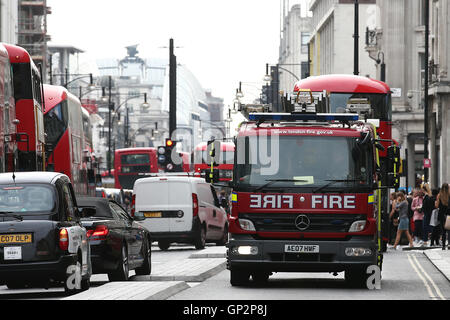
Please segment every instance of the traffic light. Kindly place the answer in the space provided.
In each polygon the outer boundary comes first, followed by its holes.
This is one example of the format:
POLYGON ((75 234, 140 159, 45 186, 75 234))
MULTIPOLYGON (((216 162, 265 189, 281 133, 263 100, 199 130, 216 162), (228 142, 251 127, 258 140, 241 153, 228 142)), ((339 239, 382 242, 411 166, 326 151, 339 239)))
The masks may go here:
POLYGON ((166 139, 165 146, 161 146, 157 148, 158 156, 158 163, 161 168, 162 169, 166 172, 178 172, 182 171, 182 164, 177 164, 175 160, 177 159, 172 159, 173 150, 176 148, 176 141, 174 141, 170 139, 166 139))
POLYGON ((393 145, 388 147, 387 156, 388 160, 387 161, 388 168, 387 169, 387 178, 388 178, 387 182, 388 186, 389 186, 396 189, 399 187, 400 183, 400 175, 398 174, 400 170, 401 166, 400 149, 398 146, 393 145))

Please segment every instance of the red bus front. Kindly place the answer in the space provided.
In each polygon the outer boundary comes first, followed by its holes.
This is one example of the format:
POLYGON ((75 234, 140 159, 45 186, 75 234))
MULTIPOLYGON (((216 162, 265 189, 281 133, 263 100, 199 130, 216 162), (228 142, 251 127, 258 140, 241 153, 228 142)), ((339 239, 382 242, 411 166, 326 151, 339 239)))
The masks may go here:
MULTIPOLYGON (((226 142, 221 142, 221 148, 220 153, 218 158, 216 153, 216 159, 219 159, 217 168, 219 169, 219 181, 232 181, 234 162, 234 157, 235 147, 234 143, 226 142)), ((194 151, 194 172, 198 173, 202 173, 206 170, 211 168, 211 164, 207 162, 208 157, 207 152, 207 142, 198 144, 194 151)))
POLYGON ((120 189, 133 189, 134 183, 137 179, 145 177, 145 174, 152 173, 158 173, 158 165, 157 161, 156 148, 152 148, 135 148, 119 149, 115 151, 114 165, 115 175, 114 173, 115 183, 115 188, 120 189))

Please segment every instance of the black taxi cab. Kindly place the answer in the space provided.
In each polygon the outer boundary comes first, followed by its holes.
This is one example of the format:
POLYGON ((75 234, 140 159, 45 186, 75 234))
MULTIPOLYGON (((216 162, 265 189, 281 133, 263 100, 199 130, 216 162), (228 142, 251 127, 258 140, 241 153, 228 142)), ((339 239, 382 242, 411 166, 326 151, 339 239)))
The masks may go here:
POLYGON ((38 287, 45 287, 62 285, 68 293, 78 292, 89 288, 92 270, 90 258, 90 247, 86 235, 86 230, 80 223, 81 217, 95 214, 95 208, 78 209, 75 195, 69 178, 65 174, 50 172, 11 172, 0 174, 0 285, 5 285, 12 289, 25 288, 29 286, 38 287))

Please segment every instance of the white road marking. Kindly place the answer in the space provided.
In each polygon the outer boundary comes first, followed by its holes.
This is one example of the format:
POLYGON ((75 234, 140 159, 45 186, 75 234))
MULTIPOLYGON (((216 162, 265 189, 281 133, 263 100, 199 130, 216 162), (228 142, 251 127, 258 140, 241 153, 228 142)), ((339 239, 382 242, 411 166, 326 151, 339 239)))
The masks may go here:
POLYGON ((438 296, 443 300, 445 300, 445 299, 440 290, 433 280, 432 279, 425 271, 417 259, 416 255, 413 255, 413 258, 416 263, 422 272, 431 283, 433 286, 438 296))
MULTIPOLYGON (((434 300, 438 300, 438 297, 436 297, 428 282, 424 277, 422 274, 423 273, 429 280, 431 280, 430 278, 423 269, 420 265, 414 255, 408 254, 408 259, 411 265, 423 282, 428 292, 430 298, 434 300), (422 271, 422 272, 418 270, 418 266, 422 271), (415 263, 413 260, 412 255, 414 257, 415 263), (417 267, 416 265, 417 262, 417 267)), ((441 296, 439 297, 443 300, 445 300, 445 299, 440 292, 438 288, 437 290, 437 294, 441 296)), ((436 286, 433 281, 431 281, 435 288, 436 290, 436 286)))

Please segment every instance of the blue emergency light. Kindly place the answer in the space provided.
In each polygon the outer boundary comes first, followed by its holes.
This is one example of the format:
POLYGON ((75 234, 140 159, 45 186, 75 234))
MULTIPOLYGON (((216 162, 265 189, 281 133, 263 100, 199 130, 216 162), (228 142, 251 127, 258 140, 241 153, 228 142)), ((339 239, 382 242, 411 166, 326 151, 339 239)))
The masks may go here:
POLYGON ((252 121, 262 122, 269 121, 286 121, 290 122, 299 121, 325 121, 323 122, 332 121, 339 121, 343 122, 358 121, 360 116, 357 114, 330 114, 296 113, 253 113, 249 115, 249 120, 252 121))

